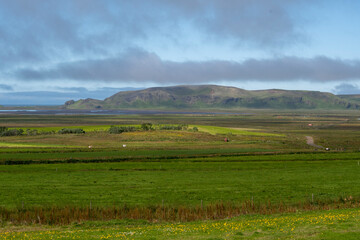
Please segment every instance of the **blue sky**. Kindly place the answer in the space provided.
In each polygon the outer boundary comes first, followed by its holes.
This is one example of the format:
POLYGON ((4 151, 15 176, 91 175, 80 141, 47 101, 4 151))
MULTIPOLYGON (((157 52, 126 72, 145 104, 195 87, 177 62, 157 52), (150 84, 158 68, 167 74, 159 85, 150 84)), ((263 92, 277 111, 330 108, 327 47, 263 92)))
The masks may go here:
POLYGON ((325 91, 337 94, 360 94, 360 14, 360 1, 352 0, 225 0, 62 0, 0 0, 0 104, 61 104, 67 100, 91 97, 102 99, 122 90, 159 86, 194 84, 214 84, 234 86, 250 90, 275 88, 325 91))

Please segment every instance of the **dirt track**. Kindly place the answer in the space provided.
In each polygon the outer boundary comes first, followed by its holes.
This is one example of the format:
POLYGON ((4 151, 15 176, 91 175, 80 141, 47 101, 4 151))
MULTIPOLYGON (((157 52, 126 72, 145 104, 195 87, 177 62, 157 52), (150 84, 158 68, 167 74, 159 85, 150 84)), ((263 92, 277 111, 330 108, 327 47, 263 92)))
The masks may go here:
POLYGON ((309 136, 306 136, 307 144, 316 148, 322 148, 322 149, 325 147, 318 145, 317 146, 314 142, 314 141, 313 137, 309 136))

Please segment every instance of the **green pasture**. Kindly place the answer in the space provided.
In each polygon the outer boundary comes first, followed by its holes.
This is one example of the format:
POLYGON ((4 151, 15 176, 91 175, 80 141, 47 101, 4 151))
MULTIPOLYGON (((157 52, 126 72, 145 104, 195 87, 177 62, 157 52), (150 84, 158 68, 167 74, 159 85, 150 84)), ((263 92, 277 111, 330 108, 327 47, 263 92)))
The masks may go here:
MULTIPOLYGON (((200 152, 211 154, 222 154, 228 151, 229 153, 242 152, 253 152, 276 151, 288 149, 300 149, 306 147, 304 138, 297 142, 293 143, 290 138, 274 134, 251 132, 241 130, 222 127, 201 126, 205 129, 202 130, 199 124, 200 131, 193 131, 191 125, 188 130, 160 130, 144 131, 126 132, 119 134, 111 134, 106 131, 100 131, 101 127, 91 126, 92 131, 86 130, 86 134, 50 134, 30 136, 26 135, 20 136, 6 136, 0 138, 0 151, 6 155, 0 156, 0 159, 30 159, 34 156, 26 156, 22 157, 13 155, 9 156, 5 154, 6 152, 16 152, 16 148, 20 153, 25 148, 40 148, 45 150, 45 148, 58 148, 60 153, 69 148, 73 149, 77 148, 82 151, 90 146, 97 151, 100 149, 108 149, 108 151, 121 151, 126 153, 127 149, 134 150, 148 151, 146 154, 155 155, 161 150, 164 152, 169 151, 171 156, 174 150, 180 150, 179 154, 184 155, 192 155, 196 149, 200 152), (230 138, 230 142, 224 142, 224 137, 230 138), (226 132, 234 130, 234 133, 226 134, 226 132), (126 144, 126 150, 122 147, 126 144)), ((44 129, 38 128, 39 132, 51 130, 46 127, 44 129)), ((60 155, 52 155, 52 159, 60 155)), ((95 157, 100 156, 95 153, 95 157)), ((165 155, 160 152, 160 156, 165 155)), ((45 158, 38 156, 42 159, 45 158)))
POLYGON ((360 156, 355 154, 351 156, 339 155, 327 158, 325 153, 315 161, 311 160, 311 155, 298 155, 296 160, 290 157, 296 155, 246 156, 228 157, 215 157, 211 159, 191 158, 187 160, 168 160, 130 161, 111 163, 41 164, 24 165, 0 165, 0 181, 2 185, 1 191, 0 206, 7 208, 12 208, 24 204, 28 206, 64 206, 68 205, 87 206, 91 201, 94 206, 107 207, 122 204, 141 206, 157 205, 163 202, 170 206, 198 206, 202 200, 205 204, 219 201, 230 202, 236 202, 252 199, 256 202, 263 203, 270 201, 276 203, 294 204, 309 201, 314 194, 314 199, 323 201, 349 196, 360 197, 360 191, 358 178, 360 170, 359 162, 360 156))
POLYGON ((189 150, 185 149, 165 149, 161 150, 155 149, 129 149, 121 147, 121 150, 111 150, 107 149, 101 150, 85 150, 81 151, 72 149, 67 150, 65 149, 60 151, 55 149, 37 152, 33 150, 33 151, 20 150, 14 151, 2 152, 0 156, 0 164, 6 161, 9 165, 11 161, 28 160, 32 160, 35 162, 43 160, 51 161, 54 160, 67 160, 71 159, 95 161, 95 162, 100 159, 120 159, 128 160, 133 158, 141 160, 150 159, 156 159, 160 158, 167 159, 174 159, 190 157, 196 157, 218 155, 227 155, 256 152, 268 152, 268 149, 252 148, 232 149, 234 148, 214 149, 193 149, 189 150))
MULTIPOLYGON (((358 119, 360 115, 357 111, 302 111, 284 112, 262 111, 253 111, 249 114, 239 115, 183 115, 179 114, 149 115, 124 115, 54 116, 48 115, 40 116, 26 115, 22 116, 10 115, 3 115, 0 121, 0 125, 12 128, 35 129, 39 131, 57 131, 63 128, 83 128, 86 132, 83 142, 78 142, 79 136, 66 137, 55 134, 57 141, 47 136, 40 136, 36 139, 31 136, 21 136, 21 139, 13 139, 3 136, 2 141, 11 144, 32 144, 37 145, 41 144, 69 146, 77 146, 86 147, 90 145, 103 148, 119 147, 114 140, 136 142, 137 147, 151 148, 151 145, 156 145, 173 148, 177 146, 188 147, 208 145, 209 149, 227 136, 232 140, 230 144, 234 141, 249 142, 255 142, 253 148, 270 148, 274 150, 287 149, 295 151, 315 149, 306 145, 304 136, 313 136, 317 144, 338 151, 358 151, 360 147, 360 124, 358 119), (183 124, 188 124, 190 129, 195 126, 199 129, 199 133, 184 131, 177 131, 181 134, 189 136, 181 137, 167 131, 155 131, 151 133, 123 134, 117 138, 104 134, 111 125, 120 126, 138 126, 147 122, 170 125, 183 124)), ((7 147, 4 143, 0 148, 7 147)))
MULTIPOLYGON (((194 208, 219 203, 237 204, 250 201, 258 205, 272 203, 292 207, 303 203, 324 204, 337 200, 338 208, 344 207, 349 196, 358 202, 360 198, 359 178, 360 170, 360 118, 358 111, 343 112, 339 111, 318 112, 312 111, 276 112, 258 110, 250 114, 228 115, 177 115, 173 114, 157 115, 62 116, 2 115, 0 125, 12 128, 35 129, 41 132, 56 132, 64 128, 82 128, 86 134, 56 134, 29 136, 0 137, 0 210, 29 211, 34 207, 45 208, 58 207, 62 208, 81 207, 106 208, 117 207, 152 207, 156 206, 194 208), (168 130, 125 132, 121 134, 111 134, 106 131, 112 126, 141 126, 142 123, 177 125, 188 124, 189 130, 176 131, 168 130), (317 144, 331 149, 327 151, 306 144, 305 136, 312 136, 317 144), (224 142, 226 136, 231 142, 224 142), (197 127, 199 131, 193 131, 193 127, 197 127)), ((359 209, 348 209, 261 216, 257 215, 248 215, 226 220, 183 223, 152 223, 140 221, 79 222, 70 226, 52 227, 28 223, 23 226, 14 226, 9 222, 0 222, 0 238, 7 239, 102 239, 292 239, 359 239, 359 209)))
POLYGON ((346 209, 344 210, 339 210, 295 213, 269 216, 265 215, 242 216, 231 219, 216 221, 207 221, 183 223, 149 223, 142 221, 133 221, 129 220, 102 222, 84 222, 61 228, 43 226, 35 228, 31 226, 25 227, 0 228, 0 239, 37 239, 41 240, 50 239, 121 239, 126 240, 135 239, 156 239, 160 240, 177 239, 181 240, 190 239, 215 240, 264 239, 268 240, 277 239, 298 239, 331 240, 354 240, 360 238, 360 209, 346 209))
POLYGON ((0 148, 38 148, 65 148, 63 147, 72 148, 81 147, 79 146, 73 146, 56 144, 52 144, 36 143, 16 143, 4 142, 0 142, 0 148))
MULTIPOLYGON (((251 131, 255 129, 248 130, 243 128, 231 128, 225 127, 211 126, 195 125, 191 125, 191 127, 196 127, 201 131, 209 133, 213 135, 219 134, 230 135, 241 135, 260 136, 275 136, 280 137, 285 135, 282 134, 275 134, 271 133, 259 132, 251 131)), ((260 130, 259 130, 257 131, 262 131, 260 130)))
MULTIPOLYGON (((213 126, 197 125, 190 125, 188 129, 192 129, 193 127, 197 127, 199 131, 209 133, 213 135, 219 134, 230 135, 243 135, 264 136, 285 136, 281 134, 277 134, 261 132, 261 129, 257 129, 235 128, 213 126)), ((29 127, 25 128, 19 127, 25 131, 28 129, 31 130, 37 130, 40 132, 50 132, 52 131, 57 132, 63 128, 67 128, 71 129, 82 128, 85 132, 102 131, 108 131, 111 125, 91 125, 93 126, 85 125, 82 126, 68 126, 46 127, 29 127)), ((127 126, 140 127, 140 125, 136 125, 134 124, 130 125, 115 125, 118 126, 127 126)))
POLYGON ((31 140, 31 136, 23 136, 21 140, 9 141, 7 136, 2 139, 6 143, 30 144, 49 144, 69 146, 81 146, 96 145, 96 147, 117 147, 112 142, 114 138, 104 134, 111 125, 120 126, 139 126, 143 123, 164 124, 172 125, 181 124, 188 124, 190 129, 196 126, 199 130, 199 134, 186 131, 177 131, 183 135, 188 132, 186 139, 168 131, 155 131, 151 133, 123 134, 117 139, 123 141, 128 137, 129 142, 142 141, 136 145, 146 147, 154 143, 164 147, 184 146, 182 139, 188 142, 187 146, 202 145, 207 142, 209 146, 219 140, 223 140, 225 136, 230 137, 232 141, 254 141, 259 146, 250 146, 254 148, 263 148, 264 143, 271 145, 270 149, 292 149, 296 152, 300 149, 314 149, 306 145, 304 136, 313 136, 317 144, 337 151, 360 150, 360 124, 358 119, 360 115, 357 111, 298 111, 290 112, 254 111, 250 114, 238 115, 187 115, 175 114, 153 115, 119 115, 61 116, 36 116, 28 115, 24 116, 4 115, 0 120, 0 124, 11 128, 34 129, 40 131, 57 131, 63 128, 84 128, 89 139, 80 143, 75 141, 79 136, 65 137, 55 134, 59 141, 43 136, 31 140), (160 144, 155 141, 162 141, 160 144))
POLYGON ((6 148, 0 149, 0 164, 8 165, 46 163, 89 162, 112 162, 133 161, 182 162, 241 162, 264 161, 323 161, 338 160, 342 161, 353 160, 360 160, 360 152, 354 152, 345 153, 329 152, 328 153, 322 152, 314 153, 308 152, 290 153, 278 152, 274 150, 254 148, 222 148, 186 149, 150 149, 124 148, 122 147, 117 150, 111 149, 65 148, 6 148))

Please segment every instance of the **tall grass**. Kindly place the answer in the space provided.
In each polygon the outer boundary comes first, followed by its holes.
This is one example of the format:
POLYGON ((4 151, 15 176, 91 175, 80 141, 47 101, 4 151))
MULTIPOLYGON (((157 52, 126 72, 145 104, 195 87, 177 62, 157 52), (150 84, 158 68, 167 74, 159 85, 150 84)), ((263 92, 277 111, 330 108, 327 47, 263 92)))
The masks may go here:
POLYGON ((242 215, 255 214, 293 213, 299 211, 325 210, 360 207, 360 200, 351 197, 345 198, 341 197, 337 199, 325 201, 314 201, 300 202, 296 204, 287 205, 282 203, 272 204, 270 201, 266 203, 257 203, 251 200, 245 201, 240 203, 224 202, 220 202, 204 205, 202 204, 194 207, 178 206, 164 206, 163 204, 155 206, 131 206, 91 207, 91 204, 87 207, 68 206, 64 207, 33 207, 27 208, 19 207, 12 209, 0 208, 0 223, 24 224, 67 225, 73 223, 77 223, 85 221, 96 220, 107 221, 105 220, 126 219, 146 220, 151 222, 166 221, 173 221, 182 222, 202 220, 207 220, 224 219, 242 215))

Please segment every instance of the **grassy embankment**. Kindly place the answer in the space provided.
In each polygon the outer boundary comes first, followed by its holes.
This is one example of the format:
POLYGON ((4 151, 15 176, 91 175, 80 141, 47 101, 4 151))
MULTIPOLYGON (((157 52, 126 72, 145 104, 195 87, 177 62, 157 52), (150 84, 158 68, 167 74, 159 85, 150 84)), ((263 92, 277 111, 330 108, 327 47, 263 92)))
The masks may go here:
POLYGON ((227 220, 213 221, 207 221, 184 223, 162 223, 152 224, 142 221, 132 221, 128 220, 103 222, 87 222, 79 224, 75 224, 61 228, 45 226, 39 227, 34 226, 24 227, 13 227, 4 231, 0 232, 0 239, 113 239, 184 239, 190 239, 219 240, 226 239, 230 240, 249 239, 308 239, 347 240, 358 239, 360 235, 360 209, 348 209, 346 210, 338 210, 297 213, 278 215, 253 215, 243 216, 227 220))

